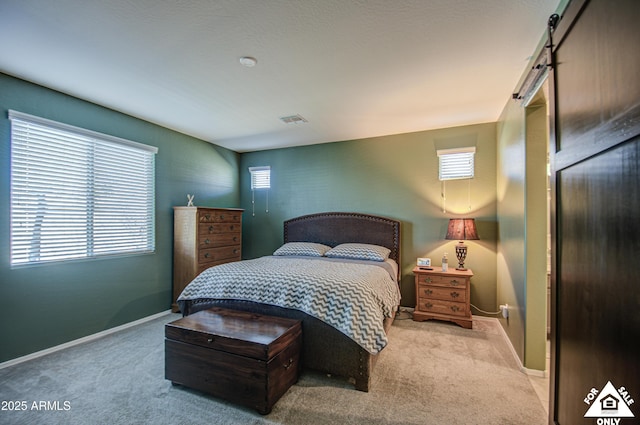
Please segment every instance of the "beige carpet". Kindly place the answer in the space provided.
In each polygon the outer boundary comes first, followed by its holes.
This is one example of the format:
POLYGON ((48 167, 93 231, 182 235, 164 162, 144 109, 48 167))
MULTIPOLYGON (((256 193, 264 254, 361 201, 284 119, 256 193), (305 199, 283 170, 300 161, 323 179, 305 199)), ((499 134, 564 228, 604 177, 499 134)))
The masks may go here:
POLYGON ((306 371, 298 383, 289 390, 275 406, 271 414, 262 416, 249 409, 238 407, 186 388, 172 385, 164 379, 163 325, 179 316, 171 315, 98 340, 35 360, 0 370, 0 400, 27 401, 27 411, 0 411, 0 423, 7 424, 396 424, 546 424, 546 414, 526 375, 517 370, 515 361, 495 321, 476 320, 472 331, 451 324, 431 321, 419 323, 408 320, 396 320, 390 334, 390 343, 379 360, 370 393, 357 392, 346 380, 306 371), (59 410, 33 409, 33 401, 50 402, 47 407, 59 406, 59 410))

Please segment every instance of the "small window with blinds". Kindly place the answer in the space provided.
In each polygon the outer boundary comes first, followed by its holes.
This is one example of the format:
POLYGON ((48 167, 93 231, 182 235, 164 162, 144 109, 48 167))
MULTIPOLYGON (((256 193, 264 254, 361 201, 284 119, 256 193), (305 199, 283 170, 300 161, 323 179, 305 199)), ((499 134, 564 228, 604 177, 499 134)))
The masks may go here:
POLYGON ((270 189, 270 166, 261 166, 257 167, 248 167, 251 175, 251 190, 264 189, 270 189))
POLYGON ((464 147, 466 148, 448 149, 437 150, 437 154, 439 159, 439 180, 443 181, 459 179, 469 179, 474 177, 474 165, 475 147, 464 147))
POLYGON ((157 148, 9 110, 11 125, 11 266, 91 258, 116 254, 149 253, 155 251, 155 156, 157 148))

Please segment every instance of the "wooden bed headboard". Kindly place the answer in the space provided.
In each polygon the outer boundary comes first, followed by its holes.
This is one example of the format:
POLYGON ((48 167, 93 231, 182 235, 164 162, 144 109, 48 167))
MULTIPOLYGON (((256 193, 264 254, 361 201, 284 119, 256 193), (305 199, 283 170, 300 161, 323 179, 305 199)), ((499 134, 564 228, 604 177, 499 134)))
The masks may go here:
POLYGON ((327 212, 307 215, 289 219, 284 222, 284 242, 312 242, 321 243, 333 247, 339 244, 352 242, 373 244, 386 247, 391 250, 389 257, 396 261, 400 270, 402 266, 400 260, 400 221, 394 220, 384 217, 358 213, 332 212, 327 212))

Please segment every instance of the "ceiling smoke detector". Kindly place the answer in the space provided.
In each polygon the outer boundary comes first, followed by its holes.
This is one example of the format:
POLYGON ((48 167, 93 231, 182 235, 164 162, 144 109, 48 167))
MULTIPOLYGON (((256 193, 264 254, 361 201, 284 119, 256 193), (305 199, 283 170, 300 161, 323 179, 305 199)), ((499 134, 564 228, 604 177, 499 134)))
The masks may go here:
POLYGON ((240 64, 246 67, 253 67, 257 64, 257 60, 255 58, 247 56, 243 57, 242 56, 239 60, 240 64))
POLYGON ((306 123, 308 122, 305 118, 298 114, 294 115, 281 117, 280 118, 281 121, 287 124, 297 124, 306 123))

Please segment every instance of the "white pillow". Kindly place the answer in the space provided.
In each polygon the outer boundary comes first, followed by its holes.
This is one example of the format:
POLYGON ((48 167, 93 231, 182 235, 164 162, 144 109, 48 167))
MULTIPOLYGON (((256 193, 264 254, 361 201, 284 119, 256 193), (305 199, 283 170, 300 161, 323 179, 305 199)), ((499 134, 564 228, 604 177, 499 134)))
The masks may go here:
POLYGON ((273 253, 274 256, 303 256, 322 257, 325 253, 331 249, 331 247, 322 244, 309 242, 290 242, 284 244, 273 253))
POLYGON ((372 244, 352 243, 345 243, 337 246, 325 253, 325 257, 338 258, 355 259, 377 261, 384 261, 388 258, 390 251, 388 248, 372 244))

